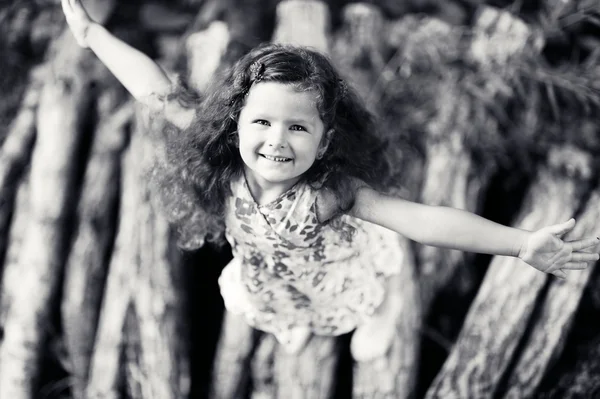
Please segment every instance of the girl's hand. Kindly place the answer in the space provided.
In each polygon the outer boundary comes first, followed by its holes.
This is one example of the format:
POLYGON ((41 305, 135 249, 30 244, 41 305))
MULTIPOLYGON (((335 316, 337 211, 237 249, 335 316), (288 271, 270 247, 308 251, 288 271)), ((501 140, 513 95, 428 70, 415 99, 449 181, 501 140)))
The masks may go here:
POLYGON ((527 240, 521 248, 518 257, 538 270, 549 273, 561 278, 566 278, 565 270, 577 270, 584 269, 588 266, 587 262, 597 261, 599 257, 598 253, 593 253, 582 251, 582 249, 590 248, 600 243, 600 240, 596 237, 566 242, 559 238, 575 227, 575 220, 571 219, 564 223, 545 227, 530 234, 527 240))
POLYGON ((80 0, 61 0, 62 8, 68 24, 78 44, 82 47, 87 48, 88 46, 86 39, 88 28, 93 22, 86 11, 83 7, 80 0))

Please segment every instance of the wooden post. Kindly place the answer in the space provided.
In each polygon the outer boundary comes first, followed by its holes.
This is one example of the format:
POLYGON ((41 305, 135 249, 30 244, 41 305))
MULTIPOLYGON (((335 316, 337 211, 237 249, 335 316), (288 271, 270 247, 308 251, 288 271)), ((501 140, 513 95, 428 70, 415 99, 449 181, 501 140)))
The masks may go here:
POLYGON ((305 0, 286 0, 279 3, 276 9, 276 26, 272 40, 275 43, 284 43, 296 45, 309 46, 324 53, 329 53, 329 46, 328 35, 330 27, 330 13, 327 4, 321 1, 305 0))
POLYGON ((205 30, 193 33, 186 38, 186 51, 188 63, 188 80, 193 87, 199 92, 205 91, 218 68, 222 63, 222 58, 230 41, 230 35, 227 25, 219 21, 215 21, 205 30))
MULTIPOLYGON (((404 256, 401 267, 402 287, 391 287, 401 293, 400 305, 397 309, 397 334, 388 352, 380 358, 369 362, 356 362, 353 369, 354 381, 352 389, 354 398, 390 397, 405 398, 413 396, 417 376, 421 318, 420 296, 413 250, 406 238, 398 237, 398 244, 402 249, 404 256)), ((370 98, 372 88, 384 67, 383 57, 384 45, 383 33, 386 27, 382 14, 378 8, 364 3, 354 3, 343 8, 343 24, 332 45, 332 51, 336 64, 348 79, 366 99, 370 98)), ((374 102, 366 104, 374 113, 378 113, 380 104, 374 102)), ((386 132, 386 138, 391 139, 397 132, 386 132)))
MULTIPOLYGON (((337 337, 311 337, 306 346, 297 356, 291 356, 285 353, 283 349, 272 345, 271 340, 275 340, 271 336, 263 338, 265 344, 261 344, 253 360, 254 370, 259 372, 261 376, 273 376, 272 380, 262 378, 259 383, 254 384, 251 394, 253 398, 281 397, 300 398, 304 397, 319 398, 326 398, 330 397, 337 364, 338 350, 337 337), (271 347, 276 353, 268 351, 271 347)), ((327 38, 330 14, 326 4, 320 1, 288 0, 277 4, 277 24, 273 38, 273 42, 310 46, 319 51, 327 53, 329 49, 329 43, 327 38)))
POLYGON ((70 366, 69 370, 73 379, 72 391, 75 398, 83 398, 86 384, 100 309, 112 246, 116 229, 120 172, 120 156, 127 138, 124 126, 133 116, 133 105, 129 102, 118 109, 117 105, 122 99, 118 91, 110 88, 99 97, 98 126, 95 133, 89 162, 86 170, 78 212, 78 228, 70 254, 66 264, 63 295, 61 306, 62 323, 70 366))
MULTIPOLYGON (((517 354, 518 361, 511 371, 507 386, 506 398, 518 398, 533 397, 544 375, 548 370, 553 360, 559 355, 563 348, 584 291, 588 283, 594 267, 590 267, 586 270, 569 272, 566 281, 553 279, 539 314, 535 321, 521 352, 517 354)), ((574 230, 564 238, 567 239, 593 236, 600 231, 600 192, 597 188, 586 203, 582 213, 577 216, 577 224, 574 230)), ((592 170, 576 171, 590 174, 592 170)))
POLYGON ((404 257, 401 270, 401 286, 396 288, 401 295, 400 305, 397 312, 397 333, 390 348, 384 357, 365 363, 358 362, 354 364, 354 373, 353 398, 359 399, 378 398, 412 398, 415 394, 416 383, 418 378, 420 338, 420 331, 423 317, 421 309, 420 295, 414 256, 407 239, 401 237, 399 241, 404 253, 404 257))
POLYGON ((136 210, 138 206, 138 184, 139 177, 136 171, 135 159, 133 155, 133 150, 130 145, 123 154, 122 169, 122 182, 117 233, 110 261, 108 275, 97 328, 93 354, 90 363, 90 367, 85 397, 90 398, 119 398, 118 386, 122 373, 122 364, 120 360, 124 326, 128 307, 131 306, 132 297, 137 281, 136 270, 139 266, 137 257, 139 234, 136 228, 136 210))
MULTIPOLYGON (((30 75, 30 82, 19 110, 8 131, 8 135, 0 149, 0 231, 8 232, 14 207, 13 204, 19 183, 29 162, 35 137, 36 112, 43 83, 48 74, 46 69, 42 67, 33 71, 30 75)), ((0 234, 0 276, 8 242, 8 234, 0 234)))
POLYGON ((214 362, 210 397, 217 399, 230 399, 242 397, 246 390, 250 375, 250 360, 252 356, 252 352, 256 344, 258 333, 251 327, 247 323, 241 316, 225 311, 224 319, 214 362))
POLYGON ((140 115, 125 160, 119 229, 111 262, 92 361, 86 397, 119 397, 119 379, 124 378, 131 397, 185 398, 189 393, 190 381, 187 349, 189 337, 183 322, 184 307, 181 264, 178 251, 174 248, 166 218, 157 210, 151 199, 154 195, 148 185, 150 169, 155 159, 159 143, 145 131, 154 127, 142 126, 140 115), (121 356, 123 350, 125 355, 122 363, 121 356))
MULTIPOLYGON (((492 262, 476 298, 470 309, 458 339, 449 357, 427 393, 427 398, 448 397, 485 397, 493 395, 514 354, 515 349, 524 332, 535 304, 548 277, 516 258, 495 257, 492 262)), ((529 231, 555 223, 563 222, 573 215, 579 204, 581 198, 588 189, 592 159, 589 154, 570 148, 557 147, 550 151, 547 165, 541 168, 536 180, 529 192, 515 226, 529 231), (581 172, 572 177, 562 174, 566 163, 582 166, 581 172)))
POLYGON ((65 222, 73 207, 72 192, 76 164, 72 163, 79 146, 80 133, 78 125, 84 116, 89 97, 86 88, 89 78, 81 60, 85 50, 79 48, 68 31, 57 41, 51 56, 53 69, 60 72, 45 83, 40 99, 37 116, 37 137, 31 160, 29 215, 17 266, 20 270, 17 281, 3 280, 3 285, 17 285, 21 288, 5 303, 9 306, 5 311, 4 336, 0 349, 0 397, 15 398, 30 398, 34 395, 41 357, 51 310, 62 271, 67 240, 65 222))

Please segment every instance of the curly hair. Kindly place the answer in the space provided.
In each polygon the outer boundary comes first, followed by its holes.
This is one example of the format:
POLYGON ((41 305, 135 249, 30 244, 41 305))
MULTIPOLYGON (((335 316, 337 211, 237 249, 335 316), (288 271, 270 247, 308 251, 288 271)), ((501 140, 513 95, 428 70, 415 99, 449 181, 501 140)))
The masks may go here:
MULTIPOLYGON (((227 197, 231 195, 230 182, 243 174, 243 162, 236 144, 237 121, 249 90, 257 81, 289 84, 299 91, 310 91, 316 94, 317 108, 326 130, 334 129, 327 150, 301 178, 314 189, 330 189, 337 199, 338 215, 352 208, 355 198, 354 183, 356 179, 378 189, 389 172, 382 153, 385 144, 377 133, 373 115, 365 107, 356 92, 346 84, 327 57, 308 48, 281 44, 266 44, 253 49, 215 80, 198 106, 195 118, 188 128, 174 134, 167 134, 167 160, 177 172, 161 182, 161 191, 172 216, 171 220, 179 230, 179 246, 189 249, 200 246, 206 240, 216 243, 223 243, 225 205, 227 197), (260 77, 258 80, 256 65, 260 65, 260 77)), ((335 225, 337 217, 328 221, 335 225)))

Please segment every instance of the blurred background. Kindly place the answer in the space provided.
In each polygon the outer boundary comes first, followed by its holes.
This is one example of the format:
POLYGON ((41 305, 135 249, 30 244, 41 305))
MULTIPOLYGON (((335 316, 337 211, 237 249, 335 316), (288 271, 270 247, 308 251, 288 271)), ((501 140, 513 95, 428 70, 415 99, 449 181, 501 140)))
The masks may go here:
MULTIPOLYGON (((79 47, 66 27, 59 0, 16 0, 0 6, 0 398, 319 398, 493 398, 591 398, 600 396, 600 277, 593 265, 584 272, 571 272, 565 282, 535 271, 514 259, 467 254, 427 247, 400 239, 405 254, 402 310, 398 317, 398 337, 385 357, 362 365, 351 361, 348 334, 338 338, 314 337, 300 356, 285 355, 272 338, 225 316, 216 278, 231 258, 231 250, 199 241, 197 249, 182 249, 160 210, 149 182, 162 137, 148 123, 148 117, 90 51, 79 47)), ((412 200, 470 210, 498 222, 531 230, 576 217, 578 224, 571 237, 600 235, 600 193, 598 185, 600 138, 600 2, 596 0, 375 0, 366 2, 279 0, 84 0, 91 16, 120 38, 151 57, 201 95, 212 76, 264 41, 309 45, 328 55, 378 118, 380 130, 390 145, 385 155, 393 172, 388 182, 389 192, 412 200)))

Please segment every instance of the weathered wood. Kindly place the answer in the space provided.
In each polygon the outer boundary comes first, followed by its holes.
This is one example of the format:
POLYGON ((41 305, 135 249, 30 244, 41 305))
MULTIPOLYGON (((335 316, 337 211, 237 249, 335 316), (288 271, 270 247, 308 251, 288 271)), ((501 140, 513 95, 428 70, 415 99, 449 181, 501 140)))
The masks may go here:
POLYGON ((86 397, 119 397, 119 379, 125 378, 124 384, 129 387, 130 394, 140 393, 141 397, 180 398, 189 395, 190 382, 187 349, 189 338, 182 319, 184 306, 180 259, 179 252, 175 250, 166 219, 156 208, 151 199, 156 195, 149 190, 149 175, 159 144, 146 133, 147 126, 143 126, 141 113, 125 158, 120 223, 106 288, 94 351, 86 397), (123 344, 128 355, 119 362, 123 344))
MULTIPOLYGON (((415 386, 418 364, 419 330, 422 316, 413 251, 405 238, 399 238, 398 245, 402 247, 405 257, 402 264, 401 275, 402 286, 390 288, 400 293, 394 297, 399 298, 400 306, 395 307, 397 324, 397 334, 390 348, 382 358, 367 362, 355 362, 354 371, 353 396, 358 398, 381 397, 403 398, 411 396, 415 386)), ((369 4, 361 3, 347 5, 343 10, 343 24, 335 38, 332 45, 332 58, 339 69, 365 98, 369 98, 374 84, 385 65, 383 58, 384 46, 383 33, 385 29, 385 22, 379 9, 369 4)), ((378 113, 378 103, 370 102, 366 104, 373 112, 378 113)), ((386 138, 390 138, 397 132, 386 132, 386 138)))
MULTIPOLYGON (((525 264, 516 258, 504 257, 495 257, 492 262, 476 298, 470 309, 458 339, 450 355, 427 393, 427 398, 448 397, 485 397, 493 395, 514 354, 515 349, 527 326, 532 311, 548 276, 525 264)), ((583 194, 588 190, 591 156, 584 152, 569 148, 553 148, 548 158, 548 164, 540 169, 537 177, 527 196, 515 226, 527 230, 533 230, 555 223, 564 222, 575 213, 583 194), (565 165, 574 157, 578 158, 574 164, 583 166, 580 173, 570 176, 564 175, 565 165)))
POLYGON ((275 354, 274 363, 276 391, 276 398, 286 397, 292 399, 301 399, 305 398, 326 399, 332 396, 335 376, 339 354, 339 338, 313 335, 308 342, 305 348, 299 353, 295 355, 288 355, 280 345, 275 354))
POLYGON ((379 73, 383 70, 385 63, 383 57, 384 45, 383 34, 386 25, 380 10, 372 5, 365 3, 353 3, 344 7, 342 14, 343 22, 342 26, 333 38, 331 53, 332 59, 342 75, 346 77, 363 97, 366 106, 374 112, 377 105, 374 101, 365 101, 371 97, 371 91, 379 73))
POLYGON ((236 315, 226 311, 223 322, 222 330, 216 352, 211 384, 211 392, 210 397, 217 399, 230 399, 243 397, 246 390, 250 375, 250 360, 252 356, 252 352, 256 344, 258 336, 257 332, 249 326, 242 316, 236 315))
POLYGON ((258 345, 251 362, 252 382, 252 389, 250 393, 251 399, 277 399, 277 387, 274 383, 275 378, 275 370, 274 365, 278 342, 273 334, 260 333, 258 340, 258 345))
POLYGON ((188 66, 188 80, 192 86, 199 92, 205 91, 210 83, 216 71, 222 63, 222 59, 230 41, 230 34, 227 25, 219 21, 215 21, 206 29, 189 35, 185 42, 188 66))
MULTIPOLYGON (((584 290, 588 284, 593 268, 589 266, 587 270, 568 272, 567 281, 557 280, 552 281, 538 317, 535 321, 523 350, 518 356, 518 361, 511 371, 505 398, 520 398, 533 397, 544 375, 549 368, 552 362, 561 352, 572 326, 573 319, 581 300, 584 290)), ((583 211, 577 218, 577 224, 574 230, 566 235, 566 239, 592 236, 600 231, 600 192, 596 189, 586 203, 583 211)))
POLYGON ((600 381, 597 377, 600 373, 600 329, 598 325, 596 316, 600 310, 600 304, 597 300, 600 289, 600 270, 597 263, 592 275, 577 314, 573 328, 567 339, 567 343, 558 360, 547 372, 536 396, 540 398, 563 398, 567 399, 588 398, 596 398, 600 392, 600 381))
MULTIPOLYGON (((19 181, 30 159, 35 136, 36 111, 45 76, 47 76, 47 69, 39 68, 31 72, 30 83, 26 91, 19 111, 8 130, 8 134, 0 150, 0 232, 8 232, 13 212, 13 203, 15 199, 19 181)), ((0 234, 0 272, 8 243, 8 234, 0 234)))
POLYGON ((414 257, 408 240, 404 238, 399 238, 404 255, 399 281, 402 285, 395 287, 398 291, 400 299, 397 311, 397 333, 390 348, 385 356, 366 363, 358 362, 354 364, 354 371, 353 398, 414 398, 418 373, 420 340, 420 331, 422 323, 422 316, 419 288, 414 257))
POLYGON ((78 223, 77 232, 65 268, 64 285, 61 309, 62 324, 70 365, 69 371, 73 379, 72 387, 73 397, 83 398, 85 390, 100 308, 116 226, 116 212, 118 208, 118 199, 120 171, 120 154, 125 144, 127 135, 124 126, 133 116, 133 105, 129 103, 117 108, 122 99, 117 90, 109 89, 99 97, 98 117, 99 125, 96 130, 89 161, 86 170, 78 212, 78 223))
POLYGON ((481 6, 478 12, 473 29, 474 36, 468 52, 470 58, 484 68, 497 66, 501 68, 510 67, 511 61, 523 56, 525 52, 532 52, 528 56, 539 53, 543 47, 544 41, 540 33, 532 25, 528 25, 522 20, 511 13, 487 6, 481 6))
POLYGON ((26 230, 30 203, 29 174, 29 170, 25 170, 23 178, 17 184, 17 190, 14 205, 14 216, 11 224, 7 230, 8 241, 9 245, 6 253, 0 291, 0 326, 2 329, 7 317, 8 311, 11 307, 11 301, 18 294, 15 292, 20 290, 20 284, 8 284, 8 282, 13 282, 18 281, 21 273, 19 266, 19 256, 24 237, 26 230))
MULTIPOLYGON (((534 52, 541 50, 531 44, 536 36, 521 20, 508 13, 485 6, 477 17, 473 36, 468 45, 468 55, 480 68, 474 74, 449 70, 443 77, 436 100, 437 114, 427 124, 426 159, 424 185, 421 195, 422 202, 433 205, 445 205, 477 213, 490 177, 495 169, 495 160, 490 156, 485 164, 475 166, 472 158, 474 135, 480 138, 482 133, 472 132, 474 124, 476 129, 485 129, 486 141, 492 142, 500 137, 498 117, 480 104, 480 99, 497 105, 507 101, 507 94, 501 81, 503 73, 497 72, 497 84, 488 84, 485 88, 474 90, 482 75, 491 75, 487 71, 495 65, 503 67, 511 60, 522 57, 525 50, 534 52), (504 37, 511 37, 508 42, 504 37)), ((461 273, 463 281, 469 281, 468 263, 462 267, 474 255, 461 252, 419 245, 418 252, 423 290, 423 305, 426 312, 439 290, 444 287, 455 273, 461 273)), ((460 49, 456 29, 446 26, 447 36, 444 40, 448 46, 449 37, 454 36, 453 44, 456 52, 460 49)), ((439 35, 442 31, 441 26, 436 26, 439 35)))
POLYGON ((180 252, 176 247, 165 215, 161 213, 158 205, 152 201, 158 196, 150 188, 148 183, 150 171, 154 162, 156 147, 161 144, 150 139, 149 135, 144 134, 144 127, 140 126, 132 140, 132 149, 137 152, 136 163, 139 170, 140 194, 137 212, 138 261, 136 289, 133 294, 133 303, 139 330, 139 352, 134 364, 142 374, 134 380, 142 389, 142 398, 159 398, 172 399, 187 398, 190 388, 189 351, 189 332, 184 321, 185 310, 187 305, 184 298, 183 272, 180 252))
POLYGON ((286 353, 272 334, 262 334, 256 351, 251 363, 252 369, 252 390, 249 396, 253 399, 275 399, 284 397, 293 399, 312 398, 330 398, 332 394, 339 355, 340 341, 337 337, 311 336, 305 347, 298 354, 292 355, 286 353))
POLYGON ((137 221, 136 212, 139 202, 138 176, 133 150, 130 145, 123 154, 122 169, 122 187, 119 211, 119 225, 110 261, 106 286, 97 328, 93 355, 92 355, 85 398, 119 398, 118 386, 121 375, 121 366, 120 359, 126 313, 137 285, 136 269, 139 267, 137 258, 138 250, 139 233, 136 228, 137 221))
POLYGON ((308 46, 324 53, 329 53, 329 42, 328 37, 330 26, 330 13, 327 5, 323 1, 300 0, 285 0, 278 4, 276 10, 276 27, 271 40, 275 43, 284 43, 296 45, 308 46))
POLYGON ((82 63, 83 50, 76 45, 69 31, 56 42, 55 51, 51 53, 53 70, 57 73, 53 79, 47 80, 42 92, 38 109, 36 144, 32 155, 30 183, 31 203, 26 231, 19 256, 20 275, 17 281, 4 280, 4 284, 18 284, 21 288, 11 300, 4 325, 4 338, 0 347, 0 397, 29 398, 33 396, 44 342, 48 330, 39 326, 48 326, 51 307, 62 272, 66 240, 65 221, 73 208, 71 199, 76 165, 72 162, 79 147, 79 133, 78 124, 85 115, 86 104, 89 98, 86 88, 88 78, 82 63))
MULTIPOLYGON (((252 398, 276 398, 280 397, 301 398, 307 397, 316 398, 326 398, 331 397, 339 348, 337 338, 312 336, 304 349, 296 355, 288 355, 283 348, 270 344, 276 339, 270 335, 264 337, 255 356, 253 371, 261 374, 252 377, 258 380, 253 386, 252 398)), ((277 23, 273 37, 273 42, 308 46, 325 53, 329 52, 328 35, 330 13, 326 4, 319 1, 288 0, 277 4, 277 23)))

